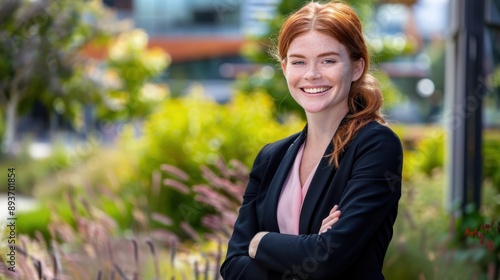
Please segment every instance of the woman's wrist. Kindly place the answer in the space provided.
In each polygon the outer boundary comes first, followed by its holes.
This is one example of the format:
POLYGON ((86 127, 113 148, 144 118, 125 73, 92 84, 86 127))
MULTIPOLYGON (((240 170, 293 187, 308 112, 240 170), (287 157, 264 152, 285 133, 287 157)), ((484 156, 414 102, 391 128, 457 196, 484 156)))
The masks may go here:
POLYGON ((254 259, 257 251, 258 246, 260 242, 260 240, 269 232, 260 232, 256 234, 252 239, 249 246, 249 256, 254 259))

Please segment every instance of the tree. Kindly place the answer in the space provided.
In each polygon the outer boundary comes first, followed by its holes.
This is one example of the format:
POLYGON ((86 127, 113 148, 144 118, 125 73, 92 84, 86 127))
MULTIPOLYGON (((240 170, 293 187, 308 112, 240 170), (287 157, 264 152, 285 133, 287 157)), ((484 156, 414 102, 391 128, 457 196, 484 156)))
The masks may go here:
POLYGON ((117 22, 104 22, 113 15, 102 6, 102 1, 92 0, 81 1, 63 0, 0 0, 0 81, 0 107, 4 113, 5 129, 2 144, 3 152, 10 154, 14 140, 17 117, 31 107, 34 101, 38 100, 50 110, 54 110, 73 121, 82 115, 83 105, 91 105, 97 107, 101 117, 118 118, 117 112, 127 112, 120 116, 138 116, 142 112, 146 112, 144 104, 151 104, 150 100, 138 98, 144 85, 147 81, 161 72, 167 65, 167 55, 157 50, 147 50, 147 37, 141 36, 141 31, 133 31, 115 38, 124 28, 117 22), (103 61, 94 61, 86 59, 82 50, 90 44, 96 45, 105 50, 110 49, 103 61), (112 56, 122 48, 131 50, 130 46, 139 35, 141 43, 136 46, 132 55, 112 56), (122 96, 127 97, 127 106, 116 106, 117 92, 122 96), (109 84, 107 73, 115 73, 117 84, 109 84), (143 104, 142 110, 138 110, 139 104, 143 104), (135 69, 131 76, 125 73, 131 73, 131 69, 135 69))
POLYGON ((161 49, 148 49, 148 36, 144 31, 136 29, 129 32, 122 33, 109 44, 108 48, 108 54, 102 66, 104 75, 97 79, 104 84, 105 89, 100 96, 103 102, 98 108, 97 114, 100 119, 115 120, 127 120, 140 118, 150 113, 155 105, 160 101, 164 99, 168 93, 166 85, 161 85, 149 82, 151 79, 161 74, 166 67, 170 59, 161 49))
POLYGON ((0 83, 0 105, 5 111, 5 133, 3 143, 4 152, 10 153, 15 136, 16 119, 19 111, 26 110, 36 98, 48 102, 68 94, 64 89, 64 82, 73 76, 75 72, 75 55, 81 46, 92 36, 90 27, 79 15, 85 6, 72 1, 30 1, 4 0, 0 6, 0 59, 1 63, 0 72, 2 79, 0 83), (50 91, 50 97, 46 93, 50 91))

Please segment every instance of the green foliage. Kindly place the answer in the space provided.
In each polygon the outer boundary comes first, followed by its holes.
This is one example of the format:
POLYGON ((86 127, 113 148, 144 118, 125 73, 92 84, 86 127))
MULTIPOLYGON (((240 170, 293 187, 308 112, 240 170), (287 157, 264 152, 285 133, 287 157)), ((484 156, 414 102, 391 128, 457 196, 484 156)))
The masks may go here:
POLYGON ((15 129, 17 114, 25 112, 30 108, 35 100, 42 102, 50 109, 54 108, 59 113, 65 113, 72 117, 75 113, 72 100, 77 96, 88 101, 90 96, 88 92, 66 90, 65 84, 75 73, 78 53, 87 41, 96 36, 100 32, 87 21, 84 16, 97 15, 95 4, 67 0, 55 1, 28 1, 6 0, 0 3, 0 54, 0 107, 4 115, 2 119, 5 123, 5 130, 2 151, 8 153, 12 153, 12 145, 15 138, 15 129))
POLYGON ((483 150, 484 161, 483 162, 483 175, 485 180, 491 180, 492 184, 500 195, 500 159, 499 155, 500 147, 500 131, 488 131, 485 135, 483 150))
POLYGON ((443 252, 422 251, 421 242, 414 240, 408 240, 404 245, 391 243, 385 262, 383 272, 386 279, 472 279, 480 273, 479 266, 474 262, 467 260, 467 261, 460 259, 456 252, 443 250, 443 252))
POLYGON ((389 110, 400 104, 404 103, 407 99, 391 81, 389 76, 383 72, 379 70, 375 70, 371 72, 373 75, 379 82, 383 98, 383 110, 389 110))
POLYGON ((473 262, 480 266, 483 274, 486 274, 486 271, 490 270, 490 273, 495 273, 497 277, 493 277, 489 279, 498 279, 499 268, 498 261, 500 246, 500 236, 496 227, 495 217, 493 220, 478 211, 474 205, 471 204, 466 206, 465 213, 456 219, 455 228, 455 235, 451 244, 456 247, 461 259, 471 262, 473 262), (495 224, 495 228, 490 228, 486 230, 486 226, 491 226, 495 224), (495 264, 489 268, 490 264, 495 264))
MULTIPOLYGON (((62 277, 76 279, 83 277, 87 279, 114 279, 118 276, 122 279, 198 279, 203 274, 205 279, 219 279, 218 268, 221 262, 223 247, 220 241, 206 240, 195 245, 178 243, 178 237, 164 230, 158 230, 145 234, 146 230, 138 234, 129 232, 124 237, 118 230, 118 223, 115 218, 107 214, 107 209, 97 207, 96 200, 88 200, 82 196, 78 199, 70 195, 68 203, 63 205, 59 204, 51 208, 44 208, 35 212, 18 215, 18 219, 25 222, 17 224, 24 227, 26 223, 37 225, 47 222, 42 232, 34 228, 32 233, 23 228, 23 232, 30 232, 29 236, 18 231, 16 241, 16 272, 7 271, 5 255, 11 250, 4 243, 0 245, 0 279, 58 279, 62 277)), ((114 199, 114 203, 120 202, 114 199)))
MULTIPOLYGON (((208 100, 199 92, 193 92, 190 96, 165 101, 157 112, 149 116, 145 121, 143 135, 139 141, 140 158, 138 165, 139 171, 130 179, 134 182, 144 182, 146 186, 151 186, 151 174, 158 170, 162 164, 172 165, 183 170, 191 176, 190 185, 203 182, 198 166, 214 164, 219 158, 235 158, 250 167, 257 153, 265 144, 292 134, 301 130, 304 124, 296 118, 291 117, 279 123, 274 117, 274 106, 268 95, 258 93, 251 97, 244 95, 235 95, 229 104, 219 104, 214 101, 208 100)), ((206 209, 193 202, 192 197, 186 196, 170 189, 161 188, 159 193, 153 195, 149 198, 151 210, 169 214, 178 225, 182 221, 193 222, 195 226, 206 209)), ((141 187, 138 192, 145 192, 141 187)))
POLYGON ((152 107, 167 96, 168 92, 165 87, 154 85, 147 82, 160 75, 164 71, 170 60, 169 56, 160 49, 148 49, 148 35, 143 31, 138 29, 120 35, 109 45, 109 54, 105 62, 106 66, 103 81, 107 86, 107 93, 101 95, 103 103, 98 109, 98 117, 105 119, 114 119, 125 120, 145 116, 152 112, 152 107))
MULTIPOLYGON (((68 204, 56 198, 63 198, 69 190, 77 196, 84 196, 117 220, 121 229, 141 230, 150 226, 162 226, 157 223, 148 224, 143 221, 156 212, 173 219, 171 229, 177 233, 183 234, 179 227, 182 221, 193 225, 197 230, 201 229, 201 217, 210 211, 210 207, 204 206, 193 200, 194 193, 188 195, 168 187, 165 180, 168 175, 162 167, 166 164, 182 169, 189 174, 190 180, 182 183, 189 185, 196 185, 206 182, 200 170, 200 166, 211 166, 221 158, 237 159, 249 168, 257 153, 265 144, 292 134, 301 130, 305 124, 297 117, 292 116, 279 122, 274 116, 274 105, 268 95, 257 93, 253 98, 246 95, 236 95, 230 103, 222 104, 209 100, 199 92, 194 92, 188 97, 167 99, 161 103, 157 112, 151 115, 145 120, 142 131, 138 133, 136 123, 126 126, 118 141, 116 150, 97 146, 99 136, 89 137, 88 145, 78 144, 72 152, 57 147, 51 157, 42 161, 31 161, 35 168, 45 168, 44 174, 33 174, 33 191, 40 200, 42 207, 55 203, 68 204)), ((23 177, 28 178, 31 171, 25 170, 23 177)))
POLYGON ((382 62, 389 61, 394 58, 402 55, 414 53, 416 47, 412 44, 402 35, 397 35, 395 36, 385 36, 382 38, 375 36, 371 36, 366 39, 366 42, 371 55, 372 63, 377 64, 382 62))
MULTIPOLYGON (((35 236, 38 231, 45 238, 49 238, 49 234, 48 227, 50 220, 51 211, 47 208, 41 208, 34 211, 21 212, 17 213, 17 219, 24 222, 17 224, 17 232, 19 233, 26 234, 31 236, 35 236)), ((69 214, 69 212, 65 212, 61 211, 59 215, 66 215, 63 213, 69 214)))
POLYGON ((50 111, 54 111, 70 120, 77 130, 82 129, 83 109, 84 105, 91 105, 97 108, 97 117, 101 118, 125 120, 140 117, 150 112, 152 107, 168 94, 165 86, 158 86, 148 83, 165 69, 169 61, 168 56, 158 49, 151 50, 147 48, 147 37, 143 31, 122 32, 117 38, 113 38, 123 29, 117 20, 111 24, 105 21, 114 16, 103 7, 102 1, 93 0, 85 1, 59 0, 40 1, 16 0, 7 0, 0 3, 0 74, 0 107, 4 115, 0 120, 5 121, 4 151, 10 154, 15 135, 16 116, 29 110, 35 100, 41 102, 50 111), (83 55, 88 47, 99 49, 108 54, 103 66, 83 55))
POLYGON ((417 145, 417 154, 415 159, 413 163, 415 164, 419 171, 430 176, 436 168, 442 169, 444 162, 444 148, 445 150, 444 135, 442 129, 436 128, 435 130, 427 131, 428 132, 423 138, 417 145))
POLYGON ((391 125, 391 127, 400 138, 403 146, 403 180, 410 182, 415 180, 414 176, 420 176, 424 174, 432 178, 433 173, 437 171, 442 171, 444 160, 444 155, 445 149, 444 142, 445 132, 443 128, 439 126, 413 126, 391 125))
MULTIPOLYGON (((0 114, 0 147, 4 146, 3 145, 2 140, 3 142, 5 130, 5 123, 3 119, 4 119, 4 118, 3 114, 0 114)), ((2 159, 2 155, 0 152, 0 160, 2 159)))
POLYGON ((403 193, 400 203, 400 211, 395 227, 395 235, 386 259, 385 276, 389 279, 414 279, 418 277, 440 279, 469 279, 480 276, 484 278, 489 265, 496 262, 497 251, 500 245, 500 236, 493 231, 486 235, 482 244, 480 237, 472 238, 470 233, 475 229, 480 229, 483 225, 498 222, 500 200, 495 181, 499 170, 498 155, 500 150, 497 131, 485 131, 483 151, 484 162, 483 169, 483 200, 481 212, 476 211, 471 206, 465 216, 457 220, 455 227, 456 232, 449 233, 451 213, 446 210, 450 206, 443 206, 446 196, 443 170, 445 155, 445 130, 439 127, 414 127, 392 126, 402 140, 404 149, 403 181, 403 193), (407 267, 404 271, 399 267, 407 267))
POLYGON ((156 169, 163 163, 168 163, 188 172, 197 171, 199 165, 214 163, 219 157, 226 158, 236 158, 248 165, 252 163, 256 153, 264 144, 299 131, 303 128, 303 123, 297 119, 292 117, 280 123, 273 118, 274 109, 272 102, 269 97, 263 94, 257 94, 252 97, 237 94, 229 104, 219 104, 214 101, 208 100, 199 93, 194 92, 190 96, 166 101, 157 112, 149 116, 144 124, 144 135, 141 140, 141 144, 144 149, 140 164, 141 167, 148 166, 148 171, 156 169))
POLYGON ((483 145, 483 167, 482 204, 479 210, 473 205, 468 205, 466 213, 457 220, 456 237, 458 243, 463 245, 463 255, 470 257, 472 256, 476 258, 476 262, 480 263, 485 271, 489 269, 495 273, 494 279, 500 277, 500 228, 498 227, 500 219, 500 179, 499 175, 500 165, 500 159, 498 156, 500 149, 500 135, 498 130, 486 130, 484 134, 483 145))
MULTIPOLYGON (((405 146, 404 161, 404 177, 410 179, 409 174, 425 174, 432 177, 433 172, 437 170, 442 170, 444 165, 445 153, 445 132, 443 128, 435 126, 417 127, 406 128, 402 126, 392 126, 400 136, 405 146)), ((500 170, 500 158, 497 156, 500 151, 500 132, 493 130, 486 130, 484 134, 483 145, 483 179, 487 184, 491 183, 500 193, 500 173, 497 171, 500 170)))
MULTIPOLYGON (((477 261, 473 259, 474 255, 464 255, 463 251, 453 246, 454 244, 450 237, 450 213, 444 203, 446 197, 445 176, 441 168, 434 169, 430 177, 415 165, 410 174, 404 174, 402 194, 399 204, 398 216, 394 228, 394 235, 384 262, 384 276, 388 279, 471 279, 482 271, 477 261)), ((399 136, 405 139, 411 135, 399 132, 399 136)))
MULTIPOLYGON (((141 197, 130 191, 127 175, 135 173, 132 157, 130 156, 131 150, 123 151, 111 150, 103 147, 93 146, 89 142, 87 146, 77 144, 75 150, 66 152, 58 156, 53 156, 42 161, 37 161, 36 164, 50 167, 49 173, 44 177, 38 178, 34 183, 32 192, 36 197, 41 209, 59 207, 66 209, 71 206, 67 198, 68 194, 90 201, 97 207, 104 210, 107 214, 115 219, 120 229, 135 230, 139 223, 134 221, 132 208, 144 206, 140 203, 141 197)), ((71 217, 71 215, 60 215, 64 218, 71 217)), ((55 213, 66 211, 56 210, 55 213)), ((43 230, 45 226, 38 229, 43 230)), ((29 231, 23 233, 33 233, 29 231)))
POLYGON ((34 98, 38 98, 52 108, 53 103, 56 98, 74 97, 73 92, 64 92, 65 81, 74 75, 75 57, 77 53, 87 41, 97 36, 100 30, 91 25, 84 17, 92 15, 97 16, 99 7, 94 4, 63 0, 44 3, 29 1, 12 1, 6 0, 0 6, 0 11, 9 15, 1 23, 1 38, 0 74, 3 78, 0 93, 6 98, 1 100, 0 105, 4 106, 16 95, 27 103, 19 105, 26 109, 34 98))

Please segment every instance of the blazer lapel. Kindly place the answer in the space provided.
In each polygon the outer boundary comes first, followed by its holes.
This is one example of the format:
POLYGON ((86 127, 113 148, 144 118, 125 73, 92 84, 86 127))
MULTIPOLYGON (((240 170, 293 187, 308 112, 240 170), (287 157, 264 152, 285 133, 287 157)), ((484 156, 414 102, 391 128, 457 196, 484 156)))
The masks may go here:
MULTIPOLYGON (((326 192, 334 175, 336 170, 332 164, 329 164, 329 160, 330 156, 333 151, 333 145, 331 142, 319 164, 311 182, 302 206, 299 224, 299 234, 303 234, 310 233, 311 227, 315 217, 315 214, 318 208, 320 200, 326 192)), ((318 217, 323 219, 326 217, 318 217)))
POLYGON ((279 199, 283 185, 294 162, 294 160, 303 141, 304 141, 307 129, 307 125, 306 128, 299 135, 290 146, 284 156, 280 163, 278 168, 270 184, 269 189, 265 197, 264 203, 265 207, 264 215, 266 216, 263 223, 266 230, 273 232, 279 232, 279 227, 277 219, 277 208, 279 199))

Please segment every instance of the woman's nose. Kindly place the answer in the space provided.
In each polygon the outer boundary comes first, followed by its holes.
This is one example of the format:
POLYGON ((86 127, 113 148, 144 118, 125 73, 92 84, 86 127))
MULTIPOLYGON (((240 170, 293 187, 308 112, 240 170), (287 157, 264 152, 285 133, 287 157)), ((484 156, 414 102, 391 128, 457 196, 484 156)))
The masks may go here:
POLYGON ((321 74, 316 65, 311 65, 307 71, 305 77, 305 79, 310 80, 319 79, 321 76, 321 74))

